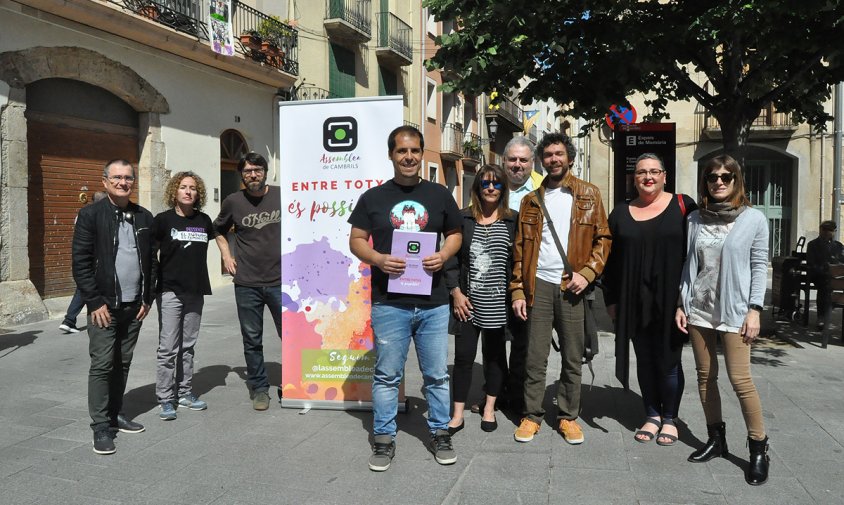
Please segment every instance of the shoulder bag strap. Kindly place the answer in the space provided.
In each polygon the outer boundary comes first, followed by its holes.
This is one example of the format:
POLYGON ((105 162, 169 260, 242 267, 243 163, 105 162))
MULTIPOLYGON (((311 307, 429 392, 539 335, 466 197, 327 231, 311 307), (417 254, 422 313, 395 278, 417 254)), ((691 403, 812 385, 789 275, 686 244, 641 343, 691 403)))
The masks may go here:
POLYGON ((567 258, 566 252, 563 247, 554 227, 553 222, 545 204, 541 191, 537 188, 536 193, 543 215, 547 222, 558 251, 562 258, 565 273, 572 277, 573 270, 567 258))
POLYGON ((686 215, 686 208, 684 200, 682 194, 677 194, 678 202, 679 205, 681 210, 682 216, 685 217, 686 215))

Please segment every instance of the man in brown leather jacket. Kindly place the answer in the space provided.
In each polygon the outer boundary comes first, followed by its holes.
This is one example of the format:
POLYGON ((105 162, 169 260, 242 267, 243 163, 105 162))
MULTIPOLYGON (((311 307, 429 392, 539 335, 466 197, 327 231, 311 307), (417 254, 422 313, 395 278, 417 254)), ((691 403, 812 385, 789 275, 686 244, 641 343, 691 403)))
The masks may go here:
POLYGON ((570 171, 577 151, 569 137, 559 133, 550 133, 543 138, 536 149, 547 175, 541 187, 524 198, 521 203, 514 253, 513 278, 510 285, 515 315, 529 322, 525 383, 524 387, 525 415, 514 436, 518 442, 529 442, 539 430, 545 413, 542 406, 545 390, 547 361, 551 346, 551 330, 555 329, 561 341, 562 369, 557 394, 559 430, 569 444, 580 444, 584 441, 583 433, 576 421, 580 408, 581 382, 581 361, 584 350, 584 326, 583 293, 602 272, 610 250, 611 238, 599 189, 577 178, 570 171), (543 200, 571 269, 568 274, 539 199, 543 200))

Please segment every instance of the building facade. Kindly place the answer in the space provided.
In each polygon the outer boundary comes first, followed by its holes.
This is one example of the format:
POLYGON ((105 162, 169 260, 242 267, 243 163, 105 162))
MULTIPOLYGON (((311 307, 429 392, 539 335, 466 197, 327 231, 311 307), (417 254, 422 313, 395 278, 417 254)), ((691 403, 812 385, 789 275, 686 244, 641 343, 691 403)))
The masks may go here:
MULTIPOLYGON (((0 325, 32 322, 48 317, 42 299, 71 295, 75 287, 70 270, 70 246, 76 212, 102 188, 102 167, 108 159, 126 158, 138 167, 135 200, 155 213, 164 209, 162 198, 165 183, 173 172, 191 169, 204 179, 209 193, 205 212, 215 217, 222 199, 242 186, 235 166, 242 155, 253 150, 270 160, 269 183, 279 181, 279 171, 297 168, 281 165, 278 149, 278 101, 386 95, 403 95, 406 122, 421 124, 422 27, 424 23, 420 0, 322 0, 308 1, 230 0, 229 6, 215 0, 0 0, 0 325), (212 9, 231 20, 235 54, 225 56, 212 50, 216 27, 209 16, 212 9)), ((211 246, 208 260, 213 286, 226 282, 217 249, 211 246)))
MULTIPOLYGON (((771 106, 763 109, 753 124, 744 157, 745 184, 751 203, 768 217, 770 232, 769 257, 790 256, 801 236, 807 241, 817 236, 819 223, 841 210, 832 200, 833 162, 832 131, 822 133, 807 124, 795 124, 789 114, 778 112, 771 106)), ((670 118, 664 121, 676 123, 676 167, 667 167, 668 177, 674 180, 677 193, 685 193, 697 199, 700 169, 712 158, 724 153, 720 127, 715 119, 699 104, 688 102, 674 102, 668 107, 670 118)), ((614 194, 614 181, 615 175, 612 144, 612 132, 606 127, 592 132, 587 136, 588 150, 585 167, 591 181, 601 187, 609 211, 621 196, 614 194)), ((629 99, 641 117, 647 112, 642 95, 629 99)))

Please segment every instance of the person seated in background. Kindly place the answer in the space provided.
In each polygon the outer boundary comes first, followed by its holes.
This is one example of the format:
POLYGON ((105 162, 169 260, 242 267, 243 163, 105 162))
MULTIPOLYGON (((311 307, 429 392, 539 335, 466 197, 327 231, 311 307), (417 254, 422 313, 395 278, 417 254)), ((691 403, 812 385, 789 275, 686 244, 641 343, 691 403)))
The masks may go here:
POLYGON ((830 304, 831 286, 829 278, 829 264, 836 264, 844 262, 844 245, 834 238, 837 227, 834 221, 828 220, 821 222, 819 230, 819 236, 807 244, 806 254, 808 277, 817 289, 816 307, 817 311, 817 329, 822 330, 831 310, 830 304))

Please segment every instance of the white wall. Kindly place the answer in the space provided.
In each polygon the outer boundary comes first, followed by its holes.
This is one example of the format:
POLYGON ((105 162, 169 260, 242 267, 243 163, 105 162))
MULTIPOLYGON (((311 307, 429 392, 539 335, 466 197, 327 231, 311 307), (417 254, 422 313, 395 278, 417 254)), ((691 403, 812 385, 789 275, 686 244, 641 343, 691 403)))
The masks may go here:
MULTIPOLYGON (((236 129, 244 135, 250 149, 267 157, 271 163, 270 181, 278 183, 278 170, 275 116, 275 89, 191 61, 86 27, 63 21, 49 22, 0 9, 1 24, 0 53, 38 46, 75 46, 95 51, 130 68, 151 84, 169 102, 170 114, 161 114, 161 138, 166 150, 166 168, 172 171, 193 170, 205 180, 208 191, 208 202, 204 211, 213 219, 219 211, 220 203, 213 201, 214 189, 220 187, 220 150, 219 135, 226 129, 236 129)), ((213 285, 225 282, 220 273, 219 251, 210 244, 208 262, 213 285)), ((0 105, 6 103, 9 87, 0 81, 0 105)), ((160 209, 160 202, 154 202, 151 207, 160 209)))

